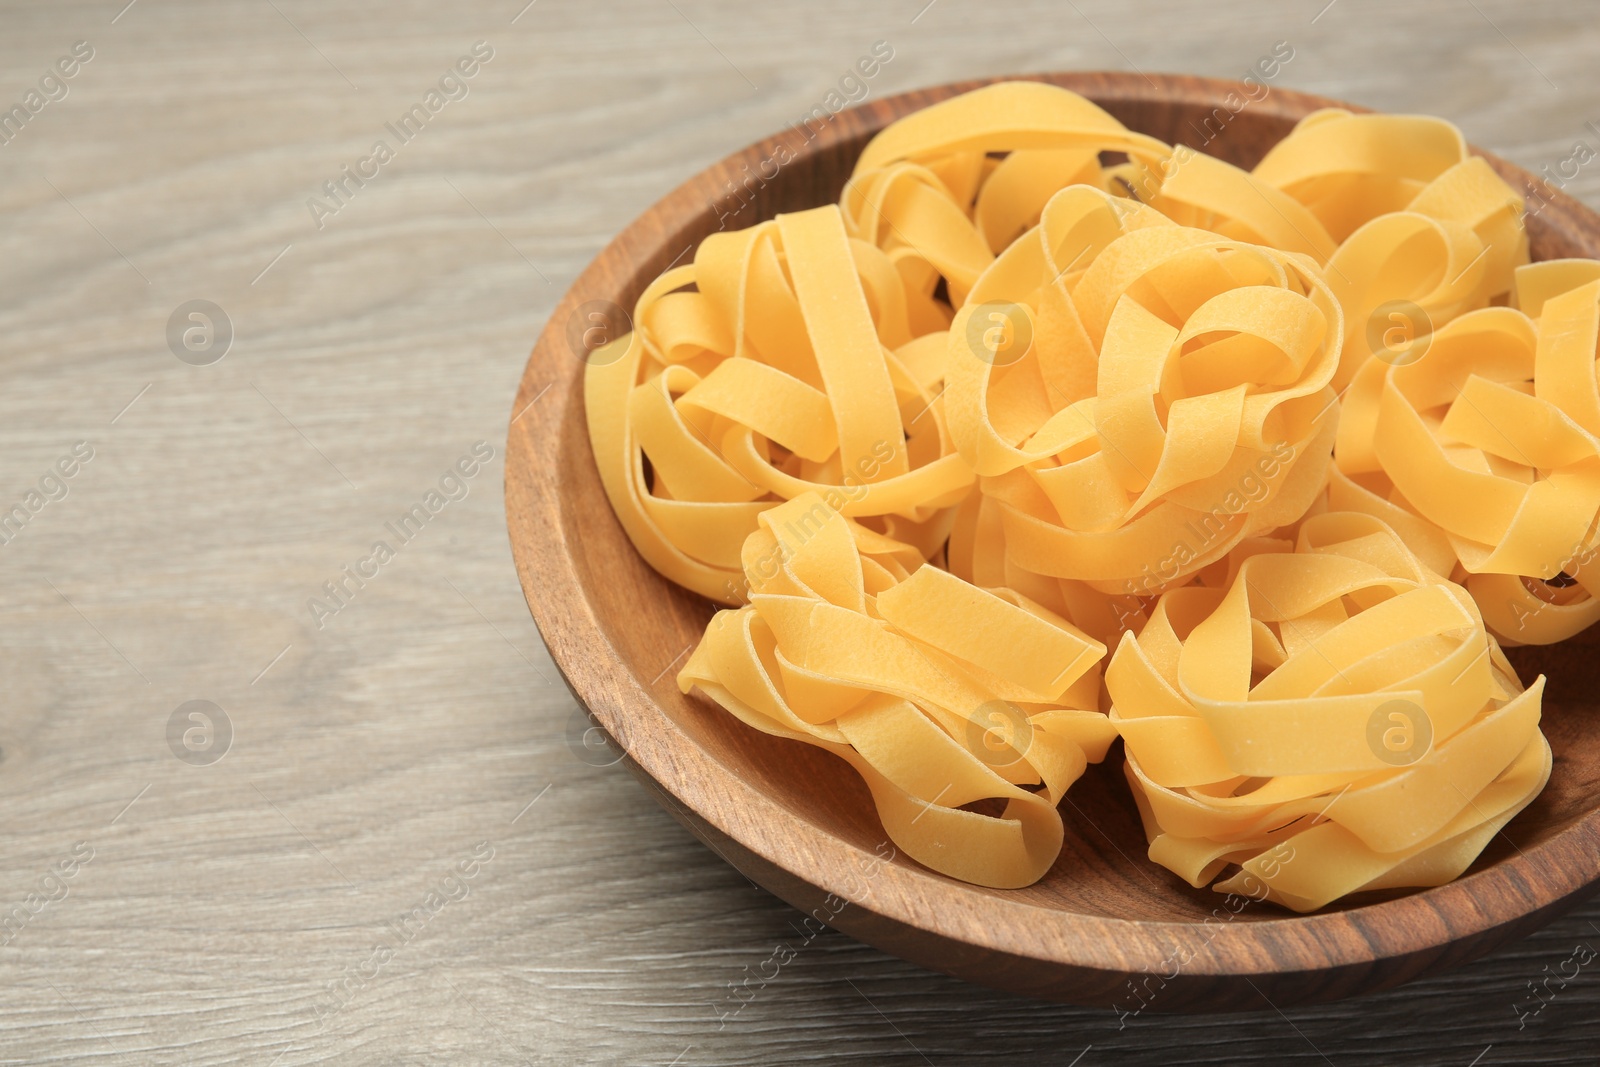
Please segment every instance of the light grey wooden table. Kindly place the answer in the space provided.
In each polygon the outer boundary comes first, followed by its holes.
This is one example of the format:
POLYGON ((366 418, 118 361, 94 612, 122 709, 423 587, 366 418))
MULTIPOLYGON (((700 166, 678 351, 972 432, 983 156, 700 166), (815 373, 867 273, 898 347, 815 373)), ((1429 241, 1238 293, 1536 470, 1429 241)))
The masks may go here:
MULTIPOLYGON (((878 40, 894 49, 870 94, 983 75, 1079 67, 1241 75, 1282 40, 1294 51, 1276 84, 1455 119, 1476 143, 1558 176, 1579 142, 1600 151, 1595 4, 1304 2, 814 3, 771 6, 663 0, 608 5, 516 0, 341 6, 299 0, 30 2, 0 3, 0 107, 23 106, 0 143, 0 509, 22 507, 0 539, 0 1063, 622 1063, 1242 1063, 1595 1063, 1600 967, 1588 967, 1536 1016, 1527 986, 1600 937, 1596 905, 1485 961, 1388 995, 1284 1015, 1132 1020, 994 994, 927 973, 832 933, 816 937, 739 1016, 719 1025, 728 986, 799 934, 795 914, 696 843, 625 774, 574 743, 574 707, 546 657, 514 576, 503 520, 501 460, 512 395, 530 344, 563 288, 613 233, 686 175, 809 111, 878 40), (388 530, 480 442, 474 477, 445 481, 437 514, 409 541, 388 530), (388 129, 419 103, 427 121, 407 139, 388 129), (191 300, 221 309, 190 320, 191 300)), ((1568 189, 1600 205, 1600 165, 1577 167, 1568 189)))

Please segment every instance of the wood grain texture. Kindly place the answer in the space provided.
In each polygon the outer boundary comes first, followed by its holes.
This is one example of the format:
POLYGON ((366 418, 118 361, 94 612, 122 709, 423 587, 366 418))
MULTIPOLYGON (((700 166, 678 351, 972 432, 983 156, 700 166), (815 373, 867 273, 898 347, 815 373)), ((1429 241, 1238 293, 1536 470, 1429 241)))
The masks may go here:
MULTIPOLYGON (((567 285, 608 241, 662 194, 718 158, 800 118, 878 38, 896 47, 871 94, 1021 71, 1116 68, 1237 76, 1281 39, 1297 50, 1275 85, 1453 118, 1477 143, 1533 170, 1558 169, 1580 140, 1599 147, 1600 92, 1590 76, 1600 31, 1583 5, 1214 2, 815 4, 761 8, 685 0, 595 6, 522 0, 336 8, 301 0, 218 2, 39 2, 0 8, 0 102, 11 105, 81 38, 96 56, 0 155, 0 502, 15 503, 76 440, 92 441, 96 458, 0 552, 0 906, 11 910, 82 840, 95 855, 0 951, 0 1063, 594 1063, 699 1065, 795 1062, 1149 1064, 1591 1064, 1600 1022, 1600 969, 1591 965, 1520 1027, 1515 1008, 1582 943, 1600 948, 1594 903, 1473 965, 1372 998, 1222 1019, 1117 1015, 993 993, 929 973, 830 932, 805 941, 798 912, 746 881, 674 822, 620 767, 595 766, 522 601, 506 543, 498 457, 527 350, 567 285), (480 438, 496 447, 497 461, 319 631, 305 605, 480 438), (320 231, 305 206, 480 39, 497 50, 471 85, 320 231), (481 840, 496 855, 323 1024, 315 1007, 332 982, 365 970, 389 922, 421 905, 481 840), (187 367, 168 352, 164 326, 178 304, 199 297, 222 304, 237 329, 232 352, 212 367, 187 367), (165 741, 169 716, 191 698, 217 701, 234 723, 233 750, 209 768, 180 764, 165 741), (775 982, 719 1030, 728 984, 758 970, 780 942, 799 950, 775 982)), ((1600 168, 1590 163, 1565 188, 1600 205, 1600 168)))

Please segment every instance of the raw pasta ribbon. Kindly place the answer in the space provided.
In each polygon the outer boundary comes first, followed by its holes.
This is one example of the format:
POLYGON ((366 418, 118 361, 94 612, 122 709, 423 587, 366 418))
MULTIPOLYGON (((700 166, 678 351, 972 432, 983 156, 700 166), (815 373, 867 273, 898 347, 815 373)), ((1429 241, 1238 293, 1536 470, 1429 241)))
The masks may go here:
POLYGON ((1552 762, 1549 748, 1538 728, 1544 677, 1523 689, 1465 590, 1441 578, 1412 554, 1394 531, 1368 514, 1329 512, 1304 520, 1292 545, 1255 544, 1229 561, 1229 579, 1218 587, 1192 586, 1165 593, 1141 633, 1124 637, 1105 673, 1113 721, 1126 743, 1128 774, 1150 838, 1150 857, 1199 887, 1233 864, 1241 870, 1215 888, 1269 898, 1296 911, 1310 911, 1357 891, 1442 884, 1460 875, 1501 828, 1545 786, 1552 762))
POLYGON ((1337 451, 1339 472, 1329 490, 1333 505, 1355 507, 1396 522, 1436 570, 1447 575, 1459 566, 1491 630, 1509 642, 1543 644, 1569 637, 1600 617, 1600 567, 1594 566, 1600 503, 1600 401, 1595 368, 1600 319, 1600 271, 1558 261, 1519 270, 1519 301, 1539 314, 1499 306, 1466 313, 1438 329, 1419 360, 1390 366, 1376 360, 1362 369, 1349 391, 1337 451))
POLYGON ((867 783, 885 830, 898 848, 935 871, 981 885, 1009 889, 1033 883, 1050 868, 1062 848, 1063 826, 1055 805, 1089 763, 1101 761, 1116 732, 1096 707, 1103 647, 1039 604, 1006 589, 984 590, 923 562, 919 553, 862 526, 809 492, 763 512, 742 550, 751 594, 748 606, 718 612, 677 680, 681 691, 697 688, 751 727, 814 745, 848 760, 867 783))
POLYGON ((1375 354, 1388 362, 1403 361, 1426 344, 1428 333, 1466 311, 1506 302, 1512 293, 1514 270, 1529 261, 1528 239, 1523 225, 1524 197, 1503 181, 1483 158, 1471 156, 1458 128, 1445 120, 1427 116, 1358 114, 1332 107, 1308 114, 1252 171, 1252 177, 1309 214, 1317 233, 1338 242, 1323 272, 1345 312, 1346 333, 1335 387, 1342 391, 1375 354))
POLYGON ((850 234, 884 250, 903 277, 914 322, 947 325, 950 312, 934 298, 941 280, 946 285, 950 307, 961 307, 978 277, 1016 237, 1037 222, 1046 203, 1059 189, 1078 184, 1111 190, 1125 167, 1101 165, 1102 152, 1122 153, 1144 168, 1159 168, 1172 149, 1156 139, 1129 130, 1102 109, 1080 95, 1044 83, 1006 81, 940 102, 900 119, 876 135, 860 156, 840 202, 850 234))
POLYGON ((955 505, 967 494, 974 477, 948 437, 942 401, 944 334, 914 337, 899 275, 883 251, 847 236, 837 206, 827 205, 733 232, 713 234, 701 243, 692 264, 669 270, 645 289, 634 310, 635 330, 591 356, 584 381, 590 439, 608 497, 628 534, 645 559, 666 577, 717 601, 738 604, 746 595, 739 562, 741 547, 764 510, 808 491, 821 492, 841 512, 932 555, 944 542, 955 505))
MULTIPOLYGON (((949 331, 947 413, 954 442, 983 480, 969 547, 962 530, 954 554, 1004 560, 1005 570, 1084 584, 1103 594, 1149 596, 1181 583, 1248 536, 1298 520, 1322 489, 1335 434, 1337 403, 1329 384, 1339 363, 1343 312, 1321 274, 1306 257, 1172 223, 1153 209, 1077 185, 1052 196, 1038 226, 1021 236, 979 279, 949 331)), ((1020 578, 1018 588, 1034 588, 1040 580, 1020 578)))
POLYGON ((1324 108, 1306 115, 1285 138, 1271 148, 1252 172, 1256 177, 1305 205, 1335 242, 1343 242, 1364 224, 1381 215, 1405 210, 1428 185, 1469 156, 1461 131, 1446 119, 1417 115, 1356 114, 1342 108, 1324 108))

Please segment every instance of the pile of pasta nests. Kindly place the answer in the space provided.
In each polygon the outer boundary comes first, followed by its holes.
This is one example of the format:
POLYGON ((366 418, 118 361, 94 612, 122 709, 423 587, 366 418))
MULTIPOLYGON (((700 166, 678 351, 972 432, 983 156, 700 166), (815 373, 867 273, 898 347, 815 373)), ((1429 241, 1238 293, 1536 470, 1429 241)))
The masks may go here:
POLYGON ((1153 859, 1187 881, 1309 912, 1357 891, 1440 885, 1458 876, 1548 781, 1552 754, 1539 728, 1543 676, 1525 688, 1501 646, 1558 642, 1600 618, 1600 568, 1590 567, 1600 513, 1600 262, 1529 262, 1522 198, 1441 119, 1321 110, 1308 116, 1251 171, 1129 130, 1084 97, 1041 83, 1011 81, 952 98, 898 120, 868 143, 839 202, 705 238, 691 263, 666 270, 639 298, 631 332, 592 355, 585 380, 588 428, 606 493, 636 549, 663 576, 722 604, 678 678, 753 728, 832 751, 860 772, 892 842, 930 869, 986 887, 1025 887, 1057 863, 1065 830, 1056 805, 1119 736, 1153 859))

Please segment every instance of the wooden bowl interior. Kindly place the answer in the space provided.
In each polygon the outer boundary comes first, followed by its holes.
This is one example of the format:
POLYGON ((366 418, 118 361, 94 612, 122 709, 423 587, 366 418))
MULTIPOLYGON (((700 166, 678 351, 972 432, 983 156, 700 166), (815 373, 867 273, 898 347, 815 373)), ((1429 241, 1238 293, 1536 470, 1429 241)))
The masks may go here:
MULTIPOLYGON (((761 735, 710 703, 678 693, 674 675, 714 611, 712 604, 662 579, 630 548, 601 488, 590 453, 580 384, 556 391, 561 403, 549 476, 560 502, 553 505, 579 590, 613 653, 681 735, 728 772, 828 836, 870 853, 885 838, 865 787, 848 766, 814 748, 761 735)), ((1074 787, 1061 807, 1067 833, 1061 857, 1044 879, 1022 890, 998 891, 957 883, 901 857, 894 862, 974 904, 990 896, 1054 911, 1117 919, 1195 924, 1210 916, 1220 899, 1208 889, 1193 889, 1145 858, 1145 837, 1122 774, 1120 745, 1074 787)), ((813 141, 792 128, 781 136, 796 156, 771 181, 747 186, 755 196, 747 202, 727 192, 691 217, 647 215, 620 237, 629 267, 610 276, 607 297, 630 311, 643 287, 672 262, 686 262, 703 236, 836 200, 863 144, 891 118, 980 83, 905 95, 841 114, 813 141)), ((1552 839, 1600 807, 1600 731, 1590 726, 1597 680, 1596 642, 1591 632, 1561 646, 1511 651, 1525 682, 1540 671, 1549 675, 1544 726, 1556 756, 1550 788, 1497 838, 1472 869, 1478 873, 1552 839)), ((1230 117, 1223 135, 1207 142, 1202 129, 1217 114, 1219 83, 1200 82, 1188 99, 1162 99, 1107 75, 1103 94, 1084 84, 1100 76, 1045 77, 1086 93, 1131 128, 1250 167, 1320 99, 1282 90, 1230 117)), ((1542 189, 1557 202, 1528 221, 1534 259, 1600 255, 1595 219, 1572 202, 1542 189)), ((686 187, 721 189, 758 169, 775 139, 733 157, 686 187)), ((1233 923, 1300 922, 1271 907, 1247 908, 1233 923)), ((559 605, 534 606, 548 641, 562 625, 559 605)), ((1496 168, 1516 186, 1535 189, 1537 179, 1490 157, 1496 168)), ((1329 910, 1355 910, 1399 894, 1368 894, 1329 910)), ((626 749, 628 721, 606 722, 626 749)), ((577 360, 556 374, 582 379, 577 360)), ((1535 906, 1551 907, 1552 901, 1530 890, 1535 906)), ((593 693, 577 692, 581 702, 592 703, 593 693)), ((1164 87, 1186 80, 1164 77, 1164 87)), ((530 603, 541 594, 529 586, 530 603)))

